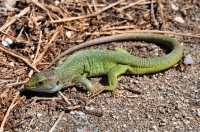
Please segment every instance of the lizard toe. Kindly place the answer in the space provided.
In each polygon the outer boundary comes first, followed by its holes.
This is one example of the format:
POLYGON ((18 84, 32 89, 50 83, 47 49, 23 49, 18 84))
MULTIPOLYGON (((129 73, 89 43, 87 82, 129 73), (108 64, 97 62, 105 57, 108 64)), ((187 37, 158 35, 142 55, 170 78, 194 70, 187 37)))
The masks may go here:
POLYGON ((105 88, 103 87, 99 88, 95 88, 94 91, 89 93, 89 96, 92 97, 96 96, 105 90, 105 88))

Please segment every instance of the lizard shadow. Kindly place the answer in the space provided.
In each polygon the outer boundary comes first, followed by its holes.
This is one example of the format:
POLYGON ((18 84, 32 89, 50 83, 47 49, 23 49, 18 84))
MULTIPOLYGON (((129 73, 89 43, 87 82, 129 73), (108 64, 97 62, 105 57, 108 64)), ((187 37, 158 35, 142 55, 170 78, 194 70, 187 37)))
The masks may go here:
POLYGON ((57 97, 57 92, 55 93, 50 93, 38 92, 25 90, 21 92, 20 91, 20 96, 26 96, 27 99, 31 99, 33 97, 46 97, 44 98, 51 97, 57 97))

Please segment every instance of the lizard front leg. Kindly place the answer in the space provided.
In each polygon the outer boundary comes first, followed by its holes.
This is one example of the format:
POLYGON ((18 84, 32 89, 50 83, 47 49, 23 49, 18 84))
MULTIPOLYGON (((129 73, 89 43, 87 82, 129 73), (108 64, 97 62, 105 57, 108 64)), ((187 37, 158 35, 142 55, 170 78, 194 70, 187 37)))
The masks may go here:
POLYGON ((108 86, 104 86, 100 88, 94 88, 94 87, 91 83, 86 77, 86 75, 76 77, 73 82, 76 84, 80 83, 84 85, 89 92, 89 95, 92 97, 97 95, 103 91, 113 91, 117 86, 118 80, 117 82, 117 77, 122 74, 126 72, 128 68, 128 65, 123 65, 119 64, 115 66, 110 69, 108 73, 108 84, 109 84, 108 86))
POLYGON ((122 74, 126 72, 129 66, 127 65, 123 65, 119 64, 115 66, 110 69, 108 73, 108 84, 109 84, 108 86, 104 86, 100 88, 94 89, 94 91, 92 91, 91 96, 92 97, 97 95, 103 91, 111 91, 115 90, 115 89, 117 86, 118 80, 117 82, 117 77, 122 74))
POLYGON ((76 78, 72 81, 76 84, 81 83, 83 85, 84 85, 89 92, 90 93, 92 93, 94 91, 94 87, 91 83, 86 77, 86 75, 81 76, 75 77, 76 78))

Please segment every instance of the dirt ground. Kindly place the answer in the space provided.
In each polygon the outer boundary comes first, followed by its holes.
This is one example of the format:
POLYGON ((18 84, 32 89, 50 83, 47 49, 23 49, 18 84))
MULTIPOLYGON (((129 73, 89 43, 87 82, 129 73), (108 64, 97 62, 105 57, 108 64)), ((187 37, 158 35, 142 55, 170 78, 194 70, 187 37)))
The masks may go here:
MULTIPOLYGON (((62 131, 79 132, 96 132, 100 131, 107 132, 136 131, 183 131, 200 132, 200 0, 175 0, 171 1, 167 0, 119 0, 108 0, 107 2, 103 0, 85 1, 61 0, 57 6, 54 0, 37 0, 19 0, 13 6, 18 10, 10 11, 3 11, 0 20, 0 34, 1 42, 7 37, 15 42, 8 46, 0 45, 0 118, 1 130, 8 132, 15 131, 38 132, 49 131, 58 132, 62 131), (124 75, 119 77, 117 89, 113 92, 104 92, 92 98, 87 96, 87 92, 83 86, 74 86, 62 89, 60 92, 51 94, 26 91, 17 96, 16 93, 25 86, 23 84, 37 70, 41 71, 51 63, 54 58, 64 51, 83 42, 100 37, 121 33, 138 31, 151 32, 165 34, 178 40, 182 45, 184 49, 183 60, 186 55, 191 55, 193 63, 186 66, 182 62, 171 68, 155 74, 145 75, 124 75), (62 95, 68 99, 68 103, 62 96, 62 95), (70 18, 62 21, 61 18, 70 18), (17 18, 13 16, 19 14, 17 18)), ((162 56, 170 52, 169 48, 158 44, 143 42, 128 41, 107 43, 84 48, 112 49, 115 47, 122 47, 132 54, 137 56, 146 57, 155 57, 162 56)), ((96 88, 107 84, 107 76, 89 78, 96 88)), ((0 6, 8 8, 4 3, 0 6)), ((61 57, 60 61, 65 60, 61 57)))

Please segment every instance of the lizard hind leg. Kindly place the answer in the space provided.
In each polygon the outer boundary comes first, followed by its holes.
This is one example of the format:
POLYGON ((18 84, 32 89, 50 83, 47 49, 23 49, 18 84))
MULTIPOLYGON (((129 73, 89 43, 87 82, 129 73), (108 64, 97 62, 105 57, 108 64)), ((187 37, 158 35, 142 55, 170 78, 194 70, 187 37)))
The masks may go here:
POLYGON ((90 96, 92 97, 97 95, 103 91, 111 91, 115 90, 115 89, 117 86, 118 80, 117 82, 117 77, 122 74, 126 72, 128 68, 128 65, 123 65, 119 64, 115 66, 110 69, 108 73, 108 86, 104 86, 100 88, 95 88, 93 92, 92 92, 90 96))

